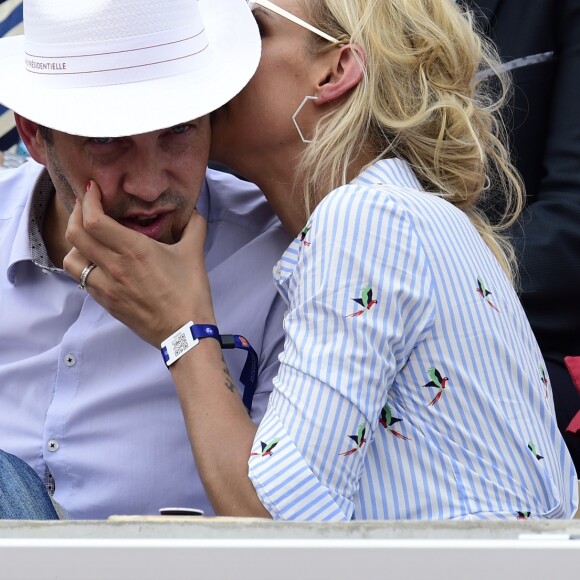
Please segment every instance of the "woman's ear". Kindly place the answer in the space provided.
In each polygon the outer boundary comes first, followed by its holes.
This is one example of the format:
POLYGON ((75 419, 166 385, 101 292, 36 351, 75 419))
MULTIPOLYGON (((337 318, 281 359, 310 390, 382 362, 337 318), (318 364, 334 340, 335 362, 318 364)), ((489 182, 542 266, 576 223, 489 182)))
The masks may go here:
POLYGON ((354 44, 349 44, 339 47, 338 53, 333 51, 333 59, 331 62, 331 69, 327 71, 326 77, 319 83, 316 104, 321 105, 335 100, 345 95, 360 83, 364 76, 364 69, 366 61, 364 53, 358 45, 354 44))
POLYGON ((20 136, 32 158, 39 163, 46 166, 47 162, 47 158, 46 143, 39 133, 39 125, 38 124, 23 117, 16 113, 14 113, 15 122, 20 136))

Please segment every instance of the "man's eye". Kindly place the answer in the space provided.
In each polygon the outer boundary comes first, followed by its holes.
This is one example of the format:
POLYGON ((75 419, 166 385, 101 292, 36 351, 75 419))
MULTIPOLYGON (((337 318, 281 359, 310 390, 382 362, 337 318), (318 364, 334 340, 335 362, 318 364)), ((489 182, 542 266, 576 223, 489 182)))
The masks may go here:
POLYGON ((177 134, 181 134, 186 132, 192 127, 188 124, 179 124, 181 125, 174 126, 172 129, 172 133, 177 134))
POLYGON ((103 137, 105 138, 93 138, 92 141, 97 144, 100 145, 104 145, 112 143, 114 140, 114 138, 109 138, 103 137))

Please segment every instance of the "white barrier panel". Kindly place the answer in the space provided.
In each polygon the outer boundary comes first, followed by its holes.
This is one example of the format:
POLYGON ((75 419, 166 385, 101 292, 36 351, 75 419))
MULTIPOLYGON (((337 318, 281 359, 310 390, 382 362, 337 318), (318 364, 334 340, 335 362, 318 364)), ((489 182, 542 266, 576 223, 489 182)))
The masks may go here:
POLYGON ((565 533, 550 534, 526 534, 517 539, 481 540, 311 539, 149 539, 68 539, 0 538, 0 578, 14 580, 159 580, 163 579, 244 580, 287 580, 356 579, 367 578, 407 580, 422 579, 471 580, 539 580, 580 577, 580 541, 565 533))

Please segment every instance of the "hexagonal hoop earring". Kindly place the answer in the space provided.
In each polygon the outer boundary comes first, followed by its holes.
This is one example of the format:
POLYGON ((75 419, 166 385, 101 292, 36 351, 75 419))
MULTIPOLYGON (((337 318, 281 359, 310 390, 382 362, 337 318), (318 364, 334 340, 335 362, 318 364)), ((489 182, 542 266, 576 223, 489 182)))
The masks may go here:
POLYGON ((300 112, 307 102, 312 100, 316 100, 319 98, 316 96, 307 96, 303 100, 292 117, 292 120, 303 143, 307 144, 312 143, 312 140, 306 140, 299 126, 297 121, 297 117, 300 112))

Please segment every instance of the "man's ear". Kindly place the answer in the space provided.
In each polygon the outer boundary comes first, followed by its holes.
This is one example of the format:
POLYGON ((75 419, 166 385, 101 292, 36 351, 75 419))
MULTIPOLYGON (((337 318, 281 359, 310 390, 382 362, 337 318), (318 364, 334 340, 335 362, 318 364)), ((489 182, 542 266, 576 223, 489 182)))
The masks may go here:
POLYGON ((364 77, 365 56, 363 51, 358 45, 352 44, 347 44, 339 48, 338 54, 334 52, 331 64, 331 69, 327 71, 326 77, 319 83, 317 98, 314 104, 321 105, 333 101, 348 94, 348 92, 358 85, 364 77))
POLYGON ((16 113, 14 113, 15 122, 20 136, 32 158, 39 163, 45 165, 47 164, 47 156, 46 143, 39 133, 38 124, 23 117, 16 113))

